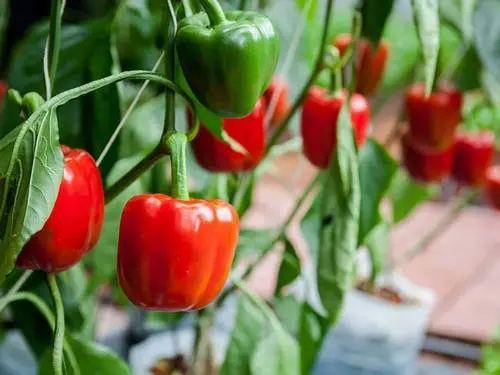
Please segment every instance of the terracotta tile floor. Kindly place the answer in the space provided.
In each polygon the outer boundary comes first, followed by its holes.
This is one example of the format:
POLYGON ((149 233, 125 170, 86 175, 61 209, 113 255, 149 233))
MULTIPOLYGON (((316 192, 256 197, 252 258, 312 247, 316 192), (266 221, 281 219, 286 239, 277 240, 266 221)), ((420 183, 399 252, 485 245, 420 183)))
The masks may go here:
MULTIPOLYGON (((498 294, 500 283, 500 213, 484 208, 472 207, 466 209, 451 227, 424 252, 402 268, 403 273, 420 285, 428 287, 435 291, 437 296, 437 303, 430 326, 431 331, 456 337, 477 340, 488 340, 496 327, 500 322, 500 301, 498 294)), ((266 175, 258 185, 253 206, 246 217, 243 225, 258 228, 272 227, 283 221, 293 206, 294 197, 299 194, 314 174, 313 168, 298 154, 291 154, 281 158, 277 163, 279 167, 274 170, 272 175, 266 175)), ((447 210, 447 203, 427 203, 419 208, 408 220, 393 230, 391 241, 392 257, 402 253, 414 245, 418 238, 429 231, 447 210)), ((269 294, 273 288, 276 270, 280 259, 279 253, 280 249, 276 249, 253 275, 252 283, 260 293, 269 294)), ((295 222, 290 231, 290 237, 304 260, 307 260, 307 248, 295 222)))

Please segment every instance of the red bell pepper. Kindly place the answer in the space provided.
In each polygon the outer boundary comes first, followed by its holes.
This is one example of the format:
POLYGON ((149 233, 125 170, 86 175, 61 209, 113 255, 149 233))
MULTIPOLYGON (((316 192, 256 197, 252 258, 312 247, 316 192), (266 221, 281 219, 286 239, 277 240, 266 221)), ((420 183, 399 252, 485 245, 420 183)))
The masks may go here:
POLYGON ((275 77, 266 91, 265 90, 264 97, 265 103, 267 108, 269 108, 271 104, 272 99, 276 92, 279 92, 275 95, 277 95, 276 107, 271 118, 271 126, 274 127, 278 125, 285 119, 288 114, 289 110, 288 93, 288 86, 285 81, 280 78, 275 77))
MULTIPOLYGON (((197 161, 205 169, 212 172, 232 172, 250 170, 254 169, 261 161, 265 153, 266 131, 264 122, 265 114, 265 107, 264 100, 260 97, 253 111, 245 117, 241 118, 227 118, 223 120, 223 128, 227 133, 231 137, 244 147, 248 154, 241 153, 232 149, 229 145, 218 139, 201 123, 198 134, 191 144, 197 161)), ((187 109, 187 114, 189 126, 193 127, 191 113, 187 109)))
POLYGON ((495 147, 495 136, 492 132, 486 131, 469 134, 463 133, 456 136, 456 142, 452 173, 453 178, 459 183, 468 186, 478 186, 484 183, 486 176, 486 171, 490 165, 493 159, 495 147))
POLYGON ((23 249, 17 259, 16 266, 20 268, 40 270, 47 272, 61 272, 76 264, 82 257, 96 245, 102 229, 104 216, 104 191, 99 171, 92 156, 83 150, 73 149, 66 146, 61 146, 64 157, 64 173, 54 207, 42 230, 34 235, 23 249))
POLYGON ((425 145, 420 144, 411 138, 411 133, 405 131, 402 136, 402 144, 403 162, 409 174, 416 180, 425 183, 437 183, 451 174, 455 145, 453 144, 445 149, 432 149, 425 145))
POLYGON ((461 121, 461 112, 463 97, 462 93, 455 88, 451 84, 445 83, 440 84, 439 91, 433 92, 429 97, 425 98, 425 89, 423 84, 417 83, 410 87, 406 96, 406 106, 409 125, 412 139, 430 147, 435 148, 447 149, 454 141, 455 130, 461 121))
POLYGON ((486 181, 484 187, 484 192, 486 197, 489 202, 495 209, 500 210, 500 165, 491 166, 487 169, 486 174, 486 181))
MULTIPOLYGON (((303 142, 303 150, 305 155, 310 162, 317 167, 323 169, 328 168, 332 154, 337 142, 337 122, 340 111, 347 97, 347 92, 343 90, 333 96, 329 96, 327 90, 313 85, 304 102, 301 119, 301 131, 303 142)), ((358 147, 364 144, 369 126, 370 119, 369 106, 367 101, 361 94, 354 94, 351 99, 350 108, 351 120, 356 141, 358 147)))
MULTIPOLYGON (((375 93, 383 77, 389 57, 390 49, 388 44, 382 40, 375 51, 370 42, 363 38, 359 43, 358 48, 358 54, 356 62, 357 77, 356 78, 356 92, 368 97, 375 93)), ((341 56, 343 56, 352 42, 352 36, 349 34, 339 34, 334 41, 334 46, 338 49, 341 56)))
POLYGON ((134 304, 148 310, 173 311, 182 311, 202 309, 212 302, 224 286, 231 268, 239 235, 239 220, 235 209, 228 203, 218 200, 178 199, 159 194, 147 194, 134 197, 126 205, 123 211, 120 228, 118 256, 118 274, 121 288, 134 304))

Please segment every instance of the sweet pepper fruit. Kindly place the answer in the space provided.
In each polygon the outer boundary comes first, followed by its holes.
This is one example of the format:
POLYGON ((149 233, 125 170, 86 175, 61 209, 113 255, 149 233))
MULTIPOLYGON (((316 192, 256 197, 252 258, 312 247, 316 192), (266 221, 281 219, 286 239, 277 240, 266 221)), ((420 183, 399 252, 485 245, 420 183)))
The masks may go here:
POLYGON ((486 171, 490 165, 493 159, 495 147, 495 136, 492 132, 486 131, 482 131, 475 133, 461 133, 456 136, 456 144, 453 162, 452 177, 459 183, 468 186, 478 186, 483 184, 486 178, 486 171))
POLYGON ((423 145, 411 138, 411 133, 406 130, 402 136, 402 146, 403 162, 409 174, 416 180, 425 183, 438 183, 451 174, 455 146, 453 143, 445 149, 433 149, 425 145, 423 145))
POLYGON ((454 141, 455 132, 457 127, 461 121, 461 112, 463 97, 462 93, 449 83, 443 83, 439 86, 439 90, 431 93, 429 97, 425 98, 425 88, 423 83, 417 83, 410 87, 406 96, 406 107, 409 126, 413 139, 424 145, 435 148, 447 149, 454 141))
MULTIPOLYGON (((244 118, 227 118, 223 120, 223 128, 227 133, 231 137, 241 145, 247 151, 246 155, 232 149, 228 144, 218 139, 201 123, 198 134, 191 144, 196 158, 199 165, 205 169, 212 172, 233 172, 250 170, 256 167, 260 162, 264 156, 266 143, 266 133, 264 121, 265 115, 265 110, 264 99, 259 99, 252 112, 244 118)), ((187 113, 189 127, 193 126, 191 113, 188 108, 187 113)))
POLYGON ((83 256, 94 247, 99 238, 103 224, 104 212, 104 196, 103 187, 99 171, 91 155, 86 152, 87 151, 61 146, 64 157, 64 173, 54 207, 42 230, 34 235, 23 249, 17 259, 16 266, 20 268, 40 270, 47 272, 61 272, 76 264, 83 256))
POLYGON ((218 200, 176 199, 160 194, 147 194, 134 197, 126 205, 122 214, 120 227, 118 257, 118 274, 121 288, 132 302, 143 309, 163 311, 184 311, 204 308, 217 296, 225 284, 232 265, 239 234, 239 221, 238 216, 231 204, 218 200))
POLYGON ((484 193, 486 197, 489 202, 495 209, 500 210, 500 165, 494 165, 496 166, 491 166, 487 169, 486 174, 486 181, 484 185, 484 193))
POLYGON ((270 20, 262 14, 251 12, 233 11, 225 14, 215 0, 202 0, 202 4, 206 11, 184 19, 179 24, 175 42, 180 65, 187 82, 196 98, 207 108, 221 117, 243 117, 252 111, 257 101, 271 82, 279 57, 279 38, 270 20))
MULTIPOLYGON (((331 97, 326 90, 317 86, 313 86, 309 92, 304 102, 301 118, 301 133, 303 141, 303 150, 306 157, 312 164, 321 169, 327 169, 337 141, 337 122, 340 111, 347 97, 347 93, 344 89, 331 97)), ((350 110, 351 120, 357 145, 360 146, 365 142, 370 120, 369 106, 367 101, 361 94, 354 94, 351 99, 350 106, 350 110)))
POLYGON ((266 105, 269 111, 273 96, 277 95, 276 101, 276 105, 271 118, 271 127, 274 127, 278 125, 285 119, 288 114, 289 110, 288 91, 288 86, 286 82, 282 79, 278 77, 275 77, 263 95, 266 105))
MULTIPOLYGON (((389 57, 390 49, 388 44, 382 40, 379 44, 376 51, 368 40, 363 39, 359 41, 358 50, 358 54, 356 62, 357 75, 356 82, 356 92, 368 97, 375 93, 383 77, 389 57)), ((349 34, 339 34, 334 41, 334 46, 338 49, 341 56, 345 54, 352 42, 352 36, 349 34)))

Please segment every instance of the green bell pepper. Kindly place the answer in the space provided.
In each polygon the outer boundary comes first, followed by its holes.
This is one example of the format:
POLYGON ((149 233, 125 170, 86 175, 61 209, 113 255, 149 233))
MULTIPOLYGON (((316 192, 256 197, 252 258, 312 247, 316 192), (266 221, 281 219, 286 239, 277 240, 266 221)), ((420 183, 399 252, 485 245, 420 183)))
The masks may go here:
POLYGON ((275 71, 279 56, 279 38, 271 22, 266 16, 253 12, 232 11, 225 14, 216 0, 200 0, 205 11, 184 19, 179 23, 175 41, 179 63, 187 82, 198 101, 211 111, 222 117, 242 117, 248 115, 253 109, 258 99, 269 85, 275 71))

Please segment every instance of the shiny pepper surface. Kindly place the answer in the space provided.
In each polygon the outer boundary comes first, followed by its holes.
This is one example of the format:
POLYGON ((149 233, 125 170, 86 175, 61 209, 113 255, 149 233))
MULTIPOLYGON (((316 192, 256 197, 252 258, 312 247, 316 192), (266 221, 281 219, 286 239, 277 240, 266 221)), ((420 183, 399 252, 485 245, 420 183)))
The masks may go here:
MULTIPOLYGON (((209 171, 214 172, 233 172, 250 170, 256 167, 260 162, 264 156, 266 143, 266 131, 264 122, 265 114, 265 107, 263 99, 259 99, 252 112, 247 116, 243 118, 227 118, 223 120, 223 128, 227 133, 231 137, 241 145, 248 152, 245 154, 233 150, 228 144, 216 138, 202 123, 198 134, 191 144, 196 158, 200 166, 209 171)), ((187 110, 188 121, 190 126, 193 126, 191 113, 187 110)))
POLYGON ((478 186, 483 184, 486 178, 486 172, 493 159, 495 148, 495 136, 492 132, 484 131, 474 133, 461 133, 456 136, 456 143, 453 164, 452 176, 460 184, 468 186, 478 186))
POLYGON ((409 174, 416 180, 425 183, 436 183, 440 182, 451 173, 455 147, 454 143, 445 149, 433 149, 419 143, 411 138, 411 133, 406 131, 402 137, 402 142, 403 162, 409 174))
POLYGON ((489 167, 486 173, 486 182, 484 186, 484 192, 486 197, 489 202, 495 209, 500 210, 500 166, 497 165, 489 167))
POLYGON ((271 82, 279 57, 279 38, 270 20, 265 16, 258 13, 235 11, 224 14, 218 5, 214 6, 215 0, 203 1, 207 13, 199 13, 180 21, 175 41, 179 62, 186 80, 197 99, 207 108, 221 117, 242 117, 248 115, 253 109, 257 101, 271 82), (205 3, 209 3, 210 7, 206 8, 205 3))
POLYGON ((273 98, 276 94, 276 102, 274 110, 271 119, 270 125, 274 127, 280 124, 286 117, 290 109, 289 107, 288 94, 288 86, 285 81, 280 78, 275 77, 264 94, 264 98, 266 105, 269 111, 272 103, 273 98))
POLYGON ((96 245, 102 229, 104 216, 104 196, 103 187, 99 171, 91 155, 84 151, 63 146, 61 147, 64 157, 64 172, 56 201, 53 210, 41 231, 35 234, 25 246, 17 259, 16 266, 20 268, 40 270, 47 272, 60 272, 66 270, 75 264, 89 251, 96 245))
POLYGON ((462 93, 456 89, 450 84, 441 84, 439 90, 431 93, 429 97, 425 98, 425 89, 423 84, 419 83, 414 85, 407 91, 406 100, 406 107, 409 126, 412 138, 420 143, 429 147, 442 149, 447 148, 454 142, 455 132, 457 127, 461 121, 461 113, 463 97, 462 93))
MULTIPOLYGON (((323 169, 328 168, 332 154, 337 142, 337 123, 340 112, 348 93, 344 90, 333 96, 329 96, 327 91, 322 88, 314 86, 311 89, 304 102, 301 118, 301 133, 303 141, 303 150, 305 155, 310 162, 317 167, 323 169)), ((357 145, 360 146, 365 142, 370 120, 370 116, 368 103, 362 95, 358 94, 354 94, 351 99, 350 108, 351 121, 357 145)))
POLYGON ((120 229, 118 257, 118 274, 121 288, 132 302, 143 309, 163 311, 182 311, 202 309, 215 299, 225 284, 232 265, 239 234, 239 221, 237 213, 231 205, 219 200, 177 199, 159 194, 148 194, 134 197, 126 205, 122 214, 120 229))
MULTIPOLYGON (((358 50, 358 56, 356 62, 357 75, 356 80, 356 92, 368 97, 375 93, 383 77, 389 57, 390 48, 386 42, 381 41, 375 51, 368 40, 363 39, 359 41, 358 50)), ((345 54, 352 41, 352 36, 349 34, 339 34, 334 42, 335 46, 338 49, 341 56, 345 54)))

